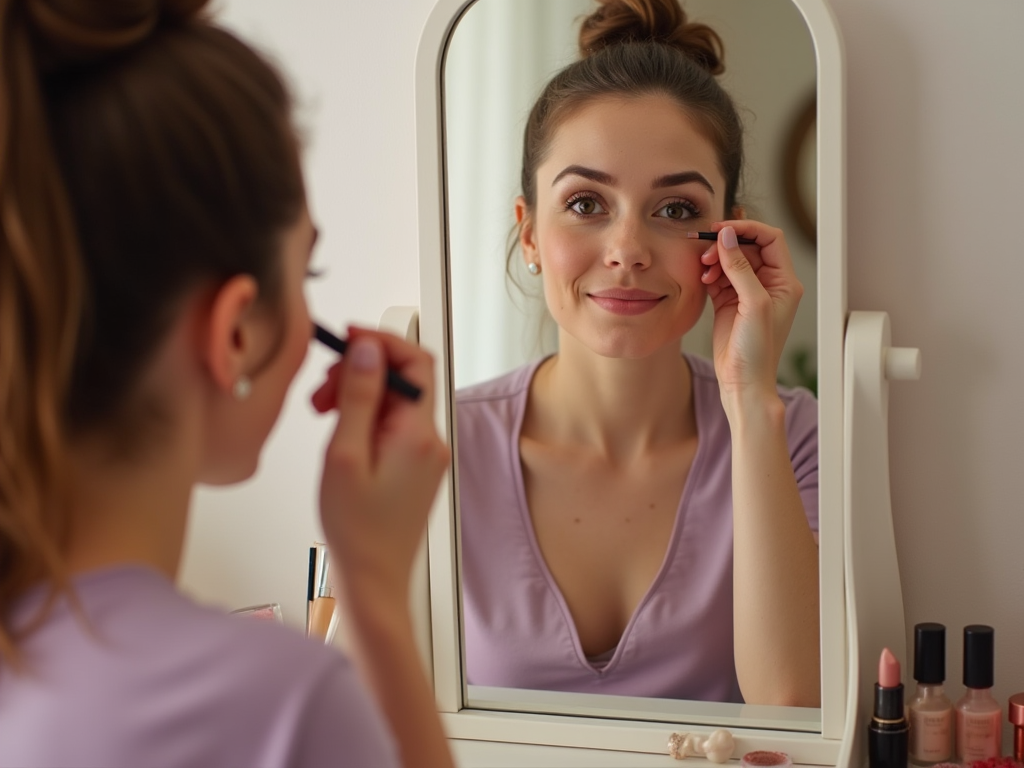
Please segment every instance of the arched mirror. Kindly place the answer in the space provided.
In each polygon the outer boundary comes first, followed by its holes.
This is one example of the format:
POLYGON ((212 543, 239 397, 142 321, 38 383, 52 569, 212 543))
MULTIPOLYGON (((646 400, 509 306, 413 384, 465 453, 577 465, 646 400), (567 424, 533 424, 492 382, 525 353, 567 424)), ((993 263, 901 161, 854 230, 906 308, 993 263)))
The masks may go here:
MULTIPOLYGON (((465 540, 461 535, 459 461, 455 462, 429 529, 431 657, 439 704, 453 737, 662 751, 665 726, 724 726, 760 734, 808 760, 833 763, 846 721, 847 642, 844 585, 842 454, 842 355, 845 296, 841 51, 831 15, 821 0, 686 0, 687 16, 715 28, 725 47, 725 72, 719 79, 735 101, 746 132, 746 164, 738 199, 747 216, 786 230, 795 269, 806 290, 779 369, 780 384, 812 390, 817 397, 818 447, 817 531, 819 552, 821 685, 820 706, 792 707, 745 703, 739 696, 700 697, 634 696, 476 683, 467 671, 467 656, 472 656, 463 607, 465 540), (817 137, 803 138, 799 167, 801 187, 817 204, 791 211, 785 185, 793 183, 786 153, 795 127, 816 98, 817 137), (798 221, 810 208, 816 219, 816 240, 806 236, 798 221)), ((455 393, 555 352, 558 337, 524 259, 515 252, 516 209, 526 118, 543 85, 576 56, 580 18, 594 9, 591 0, 440 0, 422 36, 417 75, 417 116, 421 242, 421 341, 440 355, 438 418, 459 454, 474 447, 457 443, 455 393)), ((711 313, 708 309, 682 342, 686 354, 709 355, 711 313)))

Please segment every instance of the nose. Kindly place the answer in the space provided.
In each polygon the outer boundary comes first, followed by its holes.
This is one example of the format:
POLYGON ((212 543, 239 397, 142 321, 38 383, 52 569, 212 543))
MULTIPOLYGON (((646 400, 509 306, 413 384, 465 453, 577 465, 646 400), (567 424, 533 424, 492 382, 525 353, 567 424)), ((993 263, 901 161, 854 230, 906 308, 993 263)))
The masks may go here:
POLYGON ((609 238, 605 254, 605 264, 609 267, 629 270, 636 269, 645 269, 650 266, 652 257, 651 250, 647 241, 644 226, 635 216, 621 216, 611 227, 608 233, 609 238))

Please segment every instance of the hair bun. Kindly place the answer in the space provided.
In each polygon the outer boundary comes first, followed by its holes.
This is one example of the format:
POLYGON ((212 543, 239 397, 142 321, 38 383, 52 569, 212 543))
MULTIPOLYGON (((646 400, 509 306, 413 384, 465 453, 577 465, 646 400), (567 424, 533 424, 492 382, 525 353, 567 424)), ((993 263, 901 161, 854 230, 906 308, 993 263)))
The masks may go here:
POLYGON ((175 25, 199 15, 208 0, 25 0, 25 7, 42 67, 49 70, 96 60, 142 42, 159 27, 175 25))
POLYGON ((706 24, 690 22, 677 0, 599 0, 600 6, 582 22, 579 39, 581 56, 585 57, 617 43, 650 41, 664 43, 680 50, 693 61, 713 75, 724 73, 724 47, 718 34, 706 24))

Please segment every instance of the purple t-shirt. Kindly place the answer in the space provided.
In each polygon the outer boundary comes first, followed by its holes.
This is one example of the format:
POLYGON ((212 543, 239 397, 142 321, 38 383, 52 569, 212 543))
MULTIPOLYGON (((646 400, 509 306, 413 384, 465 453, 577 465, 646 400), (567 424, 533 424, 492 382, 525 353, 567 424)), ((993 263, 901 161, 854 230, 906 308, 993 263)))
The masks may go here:
MULTIPOLYGON (((582 649, 569 609, 539 549, 526 501, 518 442, 531 381, 540 361, 523 366, 500 378, 458 391, 456 401, 459 498, 467 675, 469 684, 543 690, 742 703, 733 657, 731 436, 711 361, 686 355, 691 370, 699 444, 682 494, 664 561, 652 584, 637 606, 614 651, 604 658, 588 660, 582 649)), ((807 389, 778 389, 786 408, 786 428, 793 467, 810 528, 817 532, 818 510, 817 401, 807 389)))
MULTIPOLYGON (((242 616, 230 616, 198 605, 179 593, 167 578, 144 566, 124 566, 87 573, 75 579, 76 592, 90 625, 87 629, 65 600, 58 603, 46 623, 23 643, 25 673, 0 666, 0 766, 93 766, 135 768, 243 768, 296 766, 399 766, 397 750, 383 721, 348 661, 339 653, 282 626, 242 616)), ((13 620, 23 622, 41 597, 41 588, 28 595, 15 608, 13 620)))

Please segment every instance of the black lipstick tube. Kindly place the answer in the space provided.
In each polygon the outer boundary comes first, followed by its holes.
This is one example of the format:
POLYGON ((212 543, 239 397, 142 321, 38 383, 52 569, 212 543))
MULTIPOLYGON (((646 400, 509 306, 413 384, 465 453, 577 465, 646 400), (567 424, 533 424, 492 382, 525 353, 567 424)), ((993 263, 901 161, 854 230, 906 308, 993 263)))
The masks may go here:
POLYGON ((876 683, 875 688, 874 715, 868 727, 868 748, 869 768, 908 768, 909 724, 904 715, 903 698, 903 684, 891 688, 884 688, 876 683))

